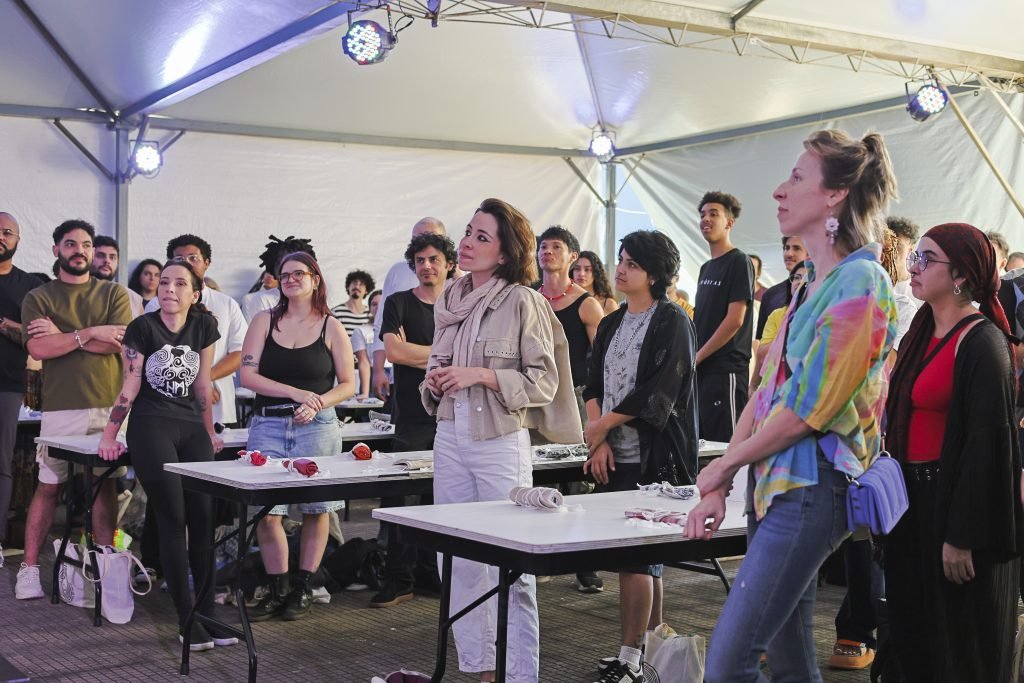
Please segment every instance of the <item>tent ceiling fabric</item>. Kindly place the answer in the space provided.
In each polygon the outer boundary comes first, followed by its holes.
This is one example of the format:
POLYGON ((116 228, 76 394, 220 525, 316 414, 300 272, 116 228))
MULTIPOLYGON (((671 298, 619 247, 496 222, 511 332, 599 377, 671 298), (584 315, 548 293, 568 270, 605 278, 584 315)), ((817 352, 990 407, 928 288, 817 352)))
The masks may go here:
MULTIPOLYGON (((345 27, 307 34, 204 84, 156 107, 152 111, 181 119, 351 134, 567 149, 585 149, 598 118, 573 30, 532 30, 518 26, 442 21, 437 29, 419 19, 401 35, 394 51, 383 64, 359 68, 342 54, 339 41, 345 27)), ((600 107, 618 131, 617 145, 627 147, 888 99, 902 94, 904 78, 815 65, 588 35, 604 31, 600 22, 588 21, 583 27, 600 107)), ((107 98, 122 108, 325 7, 328 0, 153 0, 143 3, 126 0, 27 0, 29 5, 107 98)), ((767 0, 740 22, 739 31, 764 20, 914 43, 924 43, 1012 60, 1024 60, 1018 27, 1024 24, 1024 4, 1016 0, 880 0, 874 3, 808 3, 802 0, 767 0)), ((3 104, 93 108, 97 104, 74 80, 11 2, 0 4, 0 58, 19 67, 0 72, 3 104)), ((676 0, 564 0, 547 7, 583 7, 591 16, 602 8, 651 16, 703 15, 719 22, 743 6, 742 0, 709 0, 683 3, 676 0)), ((567 29, 575 18, 551 11, 535 11, 546 25, 560 22, 567 29)), ((365 16, 382 20, 380 11, 365 16)))

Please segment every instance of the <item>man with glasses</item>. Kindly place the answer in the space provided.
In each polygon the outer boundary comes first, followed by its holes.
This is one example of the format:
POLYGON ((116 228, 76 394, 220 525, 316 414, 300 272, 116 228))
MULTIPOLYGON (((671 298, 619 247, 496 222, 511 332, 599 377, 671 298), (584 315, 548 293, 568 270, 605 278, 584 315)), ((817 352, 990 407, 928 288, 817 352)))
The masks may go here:
POLYGON ((2 545, 6 541, 7 515, 11 500, 13 476, 12 467, 19 413, 26 390, 26 369, 27 353, 23 344, 21 317, 21 308, 25 295, 41 283, 37 278, 14 266, 13 261, 20 238, 20 229, 14 217, 7 212, 0 212, 0 567, 3 566, 2 545))
MULTIPOLYGON (((235 405, 235 390, 232 375, 240 368, 242 346, 248 327, 239 305, 230 296, 204 286, 200 301, 216 317, 220 337, 215 344, 214 361, 211 373, 214 384, 213 418, 215 423, 230 425, 237 423, 235 405)), ((166 250, 168 260, 180 260, 188 263, 200 278, 204 280, 212 258, 212 249, 209 243, 197 236, 185 233, 169 241, 166 250)), ((159 310, 159 299, 154 297, 145 308, 147 313, 159 310)))
MULTIPOLYGON (((22 331, 28 353, 43 362, 42 413, 40 435, 45 437, 85 435, 101 431, 109 419, 110 408, 116 400, 121 384, 121 344, 126 325, 132 320, 129 301, 124 288, 90 277, 95 232, 93 226, 82 220, 68 220, 53 231, 53 255, 57 258, 58 278, 25 294, 21 309, 22 331)), ((53 521, 59 486, 67 481, 69 467, 66 461, 50 457, 45 446, 37 449, 38 483, 28 510, 25 535, 25 556, 17 577, 15 596, 20 600, 42 598, 44 594, 39 579, 39 555, 53 521)), ((95 542, 99 545, 111 545, 113 538, 117 507, 114 480, 109 479, 102 484, 93 506, 92 517, 95 542)))

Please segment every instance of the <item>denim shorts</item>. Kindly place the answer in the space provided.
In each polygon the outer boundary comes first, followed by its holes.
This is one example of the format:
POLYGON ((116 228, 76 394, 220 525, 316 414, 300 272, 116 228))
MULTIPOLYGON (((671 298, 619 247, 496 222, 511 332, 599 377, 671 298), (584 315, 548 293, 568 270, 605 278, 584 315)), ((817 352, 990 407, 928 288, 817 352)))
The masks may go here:
MULTIPOLYGON (((297 424, 292 417, 267 417, 254 415, 249 425, 247 450, 257 450, 271 458, 284 459, 329 456, 338 454, 341 450, 340 424, 333 408, 321 410, 309 424, 297 424)), ((302 503, 297 506, 302 514, 317 514, 330 512, 344 507, 343 501, 327 501, 323 502, 302 503)), ((276 505, 268 514, 283 516, 288 514, 288 505, 276 505)))

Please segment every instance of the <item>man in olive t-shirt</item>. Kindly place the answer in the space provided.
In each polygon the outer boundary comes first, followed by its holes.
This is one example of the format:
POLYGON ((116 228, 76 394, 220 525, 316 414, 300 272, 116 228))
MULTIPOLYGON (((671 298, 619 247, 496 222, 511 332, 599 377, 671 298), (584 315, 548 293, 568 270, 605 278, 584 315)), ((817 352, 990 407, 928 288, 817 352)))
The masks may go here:
MULTIPOLYGON (((43 363, 41 436, 85 435, 103 430, 121 385, 121 343, 126 325, 132 318, 128 296, 118 284, 90 278, 95 231, 89 223, 72 219, 55 228, 53 253, 58 260, 58 278, 28 293, 23 301, 21 318, 28 352, 43 363)), ((39 482, 29 507, 25 536, 25 557, 18 575, 15 591, 17 599, 42 598, 43 593, 39 580, 38 558, 41 547, 52 524, 59 485, 68 479, 68 463, 52 458, 42 446, 37 451, 39 482)), ((93 505, 93 530, 96 544, 108 545, 113 542, 116 506, 115 482, 107 479, 93 505)))

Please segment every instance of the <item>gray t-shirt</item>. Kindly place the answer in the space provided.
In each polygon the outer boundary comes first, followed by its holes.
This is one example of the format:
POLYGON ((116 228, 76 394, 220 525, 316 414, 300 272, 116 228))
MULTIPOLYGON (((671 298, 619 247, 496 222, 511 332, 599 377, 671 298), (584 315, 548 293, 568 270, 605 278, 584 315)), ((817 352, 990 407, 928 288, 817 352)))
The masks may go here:
MULTIPOLYGON (((646 312, 635 314, 626 312, 607 349, 604 365, 604 390, 602 406, 602 412, 606 413, 614 409, 634 388, 640 351, 655 307, 653 307, 646 312)), ((640 463, 639 435, 636 429, 627 425, 623 425, 609 431, 607 441, 612 450, 615 461, 619 463, 640 463)))

